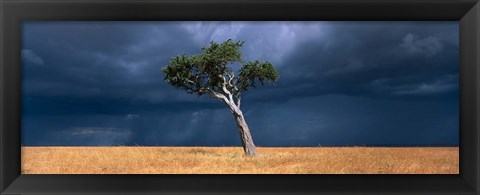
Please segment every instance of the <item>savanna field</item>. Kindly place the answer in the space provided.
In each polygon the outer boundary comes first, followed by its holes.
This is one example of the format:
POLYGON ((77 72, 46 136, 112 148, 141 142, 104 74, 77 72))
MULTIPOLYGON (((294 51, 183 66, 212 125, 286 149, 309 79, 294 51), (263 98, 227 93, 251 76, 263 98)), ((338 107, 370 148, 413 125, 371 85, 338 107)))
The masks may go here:
POLYGON ((257 157, 245 157, 241 147, 121 147, 22 147, 22 174, 459 174, 459 147, 454 147, 257 147, 257 157))

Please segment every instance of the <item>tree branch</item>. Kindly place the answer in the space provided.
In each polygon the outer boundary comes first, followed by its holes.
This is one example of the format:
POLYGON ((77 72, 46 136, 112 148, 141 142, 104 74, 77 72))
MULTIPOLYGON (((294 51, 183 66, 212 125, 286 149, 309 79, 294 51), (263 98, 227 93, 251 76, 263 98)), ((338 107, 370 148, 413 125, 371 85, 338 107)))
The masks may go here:
POLYGON ((240 95, 241 93, 238 89, 236 85, 231 81, 233 81, 235 77, 234 72, 228 72, 226 73, 228 77, 228 81, 225 80, 227 79, 224 79, 224 83, 225 82, 228 82, 226 83, 233 86, 231 94, 231 101, 239 108, 241 103, 241 99, 240 95), (234 96, 236 100, 236 104, 233 98, 234 96))
POLYGON ((228 90, 226 86, 227 82, 225 77, 221 75, 218 76, 221 77, 223 79, 222 88, 224 92, 224 93, 228 95, 228 98, 230 102, 234 103, 233 97, 232 93, 228 90))
POLYGON ((235 76, 233 72, 228 73, 227 71, 227 74, 229 77, 228 83, 232 85, 234 84, 231 82, 234 78, 234 76, 235 76))
POLYGON ((238 107, 240 108, 241 103, 241 99, 240 92, 237 96, 237 104, 236 102, 237 106, 238 107))
POLYGON ((207 89, 208 93, 213 97, 217 99, 222 100, 226 103, 229 102, 226 96, 220 93, 214 91, 210 89, 207 89))
POLYGON ((235 76, 233 72, 228 73, 227 74, 229 77, 228 84, 233 86, 232 94, 234 95, 239 92, 238 87, 237 87, 235 82, 231 82, 235 79, 235 76))
POLYGON ((195 82, 190 80, 190 79, 185 78, 185 80, 189 83, 193 84, 193 85, 197 84, 195 82))

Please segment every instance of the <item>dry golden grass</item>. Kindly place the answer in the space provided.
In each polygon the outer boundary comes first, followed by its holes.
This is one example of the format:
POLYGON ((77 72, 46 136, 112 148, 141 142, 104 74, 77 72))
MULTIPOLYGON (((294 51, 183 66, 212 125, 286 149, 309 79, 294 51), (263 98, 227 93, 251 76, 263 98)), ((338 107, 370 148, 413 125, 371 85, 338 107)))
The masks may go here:
POLYGON ((257 147, 258 156, 253 158, 245 157, 240 147, 22 147, 22 174, 162 174, 166 173, 195 174, 241 174, 245 173, 260 174, 459 174, 459 147, 417 147, 407 148, 369 147, 257 147))

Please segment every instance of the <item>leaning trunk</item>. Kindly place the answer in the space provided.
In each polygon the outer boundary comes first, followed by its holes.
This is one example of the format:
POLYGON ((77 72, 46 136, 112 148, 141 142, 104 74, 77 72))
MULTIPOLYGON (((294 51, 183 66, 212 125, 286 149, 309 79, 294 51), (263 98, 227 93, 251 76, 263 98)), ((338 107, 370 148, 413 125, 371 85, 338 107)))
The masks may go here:
POLYGON ((233 114, 236 120, 242 143, 243 148, 246 156, 255 156, 256 154, 256 148, 254 144, 253 140, 251 136, 250 131, 244 117, 242 112, 239 110, 236 111, 232 111, 233 114))

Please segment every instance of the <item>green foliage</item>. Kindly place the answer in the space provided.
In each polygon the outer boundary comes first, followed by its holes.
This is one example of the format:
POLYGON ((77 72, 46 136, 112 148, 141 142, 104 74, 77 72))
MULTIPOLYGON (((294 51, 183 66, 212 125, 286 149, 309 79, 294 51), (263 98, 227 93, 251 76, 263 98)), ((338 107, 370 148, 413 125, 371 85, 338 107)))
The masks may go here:
POLYGON ((238 87, 240 91, 245 91, 247 90, 249 86, 256 87, 256 83, 259 82, 263 85, 264 83, 265 82, 278 80, 279 76, 279 75, 271 63, 267 61, 268 62, 261 62, 257 60, 253 62, 248 62, 244 64, 242 68, 239 71, 239 79, 238 81, 239 87, 238 87))
POLYGON ((242 92, 247 90, 249 86, 255 87, 259 83, 263 85, 266 82, 271 82, 276 81, 279 77, 278 73, 270 62, 259 62, 261 61, 245 62, 242 59, 242 55, 240 48, 244 43, 244 41, 233 41, 230 39, 220 44, 215 42, 211 42, 209 47, 203 49, 201 54, 190 56, 184 54, 171 58, 170 64, 161 69, 166 74, 165 81, 177 88, 184 90, 189 93, 200 95, 213 92, 220 93, 225 95, 225 91, 222 90, 222 86, 226 84, 226 88, 234 95, 237 96, 242 92), (235 75, 230 66, 238 63, 242 66, 238 72, 238 76, 233 76, 235 75))

